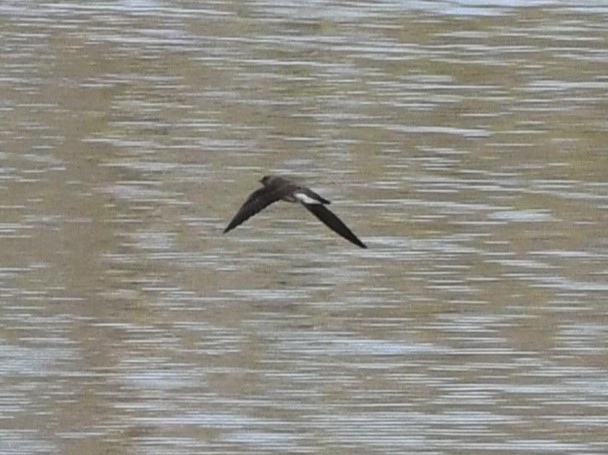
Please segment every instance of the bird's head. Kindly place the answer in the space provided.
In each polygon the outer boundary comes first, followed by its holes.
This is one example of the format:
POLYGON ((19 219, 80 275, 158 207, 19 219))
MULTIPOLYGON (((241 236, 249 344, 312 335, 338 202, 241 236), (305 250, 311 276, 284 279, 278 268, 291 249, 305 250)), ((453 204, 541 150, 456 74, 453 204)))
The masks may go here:
POLYGON ((261 184, 266 185, 270 179, 272 177, 267 175, 265 176, 261 179, 260 178, 260 183, 263 183, 261 184))

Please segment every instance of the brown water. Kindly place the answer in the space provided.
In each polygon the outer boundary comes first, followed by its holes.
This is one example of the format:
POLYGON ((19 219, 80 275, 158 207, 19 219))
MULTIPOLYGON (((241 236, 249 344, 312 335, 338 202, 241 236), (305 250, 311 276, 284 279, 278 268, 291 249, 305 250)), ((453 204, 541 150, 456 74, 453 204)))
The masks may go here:
POLYGON ((548 1, 204 2, 138 0, 105 2, 14 2, 0 4, 0 417, 0 454, 191 454, 198 453, 457 454, 604 454, 608 452, 608 75, 608 9, 603 2, 548 1), (263 174, 295 174, 333 202, 332 208, 370 247, 362 251, 333 234, 301 208, 278 203, 226 236, 221 231, 263 174))

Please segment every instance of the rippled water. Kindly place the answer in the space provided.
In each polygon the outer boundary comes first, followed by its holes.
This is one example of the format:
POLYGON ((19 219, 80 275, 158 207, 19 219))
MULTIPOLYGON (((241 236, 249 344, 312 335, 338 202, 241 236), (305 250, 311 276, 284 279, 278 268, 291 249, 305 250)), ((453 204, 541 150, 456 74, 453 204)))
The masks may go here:
POLYGON ((132 0, 108 2, 2 2, 0 68, 0 452, 8 454, 185 453, 315 453, 382 454, 561 453, 598 454, 608 453, 608 235, 607 13, 606 2, 531 1, 206 2, 132 0), (225 236, 221 231, 262 176, 271 172, 298 176, 333 202, 332 208, 370 247, 363 251, 336 236, 299 207, 278 203, 225 236))

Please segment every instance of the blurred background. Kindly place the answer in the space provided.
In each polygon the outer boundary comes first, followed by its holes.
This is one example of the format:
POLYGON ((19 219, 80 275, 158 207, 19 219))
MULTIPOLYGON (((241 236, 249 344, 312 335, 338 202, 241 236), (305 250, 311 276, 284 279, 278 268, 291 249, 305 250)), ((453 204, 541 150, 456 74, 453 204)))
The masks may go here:
POLYGON ((603 1, 532 0, 358 1, 189 0, 43 1, 3 0, 0 6, 0 450, 2 454, 192 454, 196 453, 457 454, 608 454, 608 74, 608 5, 603 1), (295 175, 332 202, 333 209, 370 248, 363 251, 332 233, 305 211, 279 202, 226 236, 221 231, 262 176, 269 173, 295 175))

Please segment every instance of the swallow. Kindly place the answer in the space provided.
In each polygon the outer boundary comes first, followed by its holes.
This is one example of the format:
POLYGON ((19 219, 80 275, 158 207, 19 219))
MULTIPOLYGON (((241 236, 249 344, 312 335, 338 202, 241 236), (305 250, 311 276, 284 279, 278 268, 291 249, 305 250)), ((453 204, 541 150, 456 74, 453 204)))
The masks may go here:
POLYGON ((329 228, 347 240, 362 248, 368 248, 337 216, 326 207, 331 202, 306 187, 302 186, 282 177, 269 175, 263 177, 260 181, 263 186, 250 194, 247 199, 223 232, 227 233, 258 213, 271 204, 280 200, 292 203, 299 203, 329 228))

